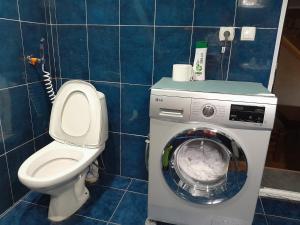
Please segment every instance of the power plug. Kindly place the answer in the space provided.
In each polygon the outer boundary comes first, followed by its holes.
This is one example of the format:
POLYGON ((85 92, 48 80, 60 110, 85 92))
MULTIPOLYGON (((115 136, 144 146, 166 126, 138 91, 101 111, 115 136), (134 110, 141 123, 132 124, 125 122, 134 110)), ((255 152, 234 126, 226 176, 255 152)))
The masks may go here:
POLYGON ((219 40, 222 41, 232 41, 234 40, 235 32, 235 28, 233 27, 220 27, 219 34, 219 40))

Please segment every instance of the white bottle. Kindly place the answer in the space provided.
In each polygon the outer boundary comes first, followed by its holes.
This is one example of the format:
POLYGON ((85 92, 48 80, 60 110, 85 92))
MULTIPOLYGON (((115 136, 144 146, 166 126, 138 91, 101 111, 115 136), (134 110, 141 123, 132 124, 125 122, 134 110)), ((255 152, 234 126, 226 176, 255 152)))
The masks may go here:
POLYGON ((205 80, 205 69, 207 50, 207 42, 203 41, 200 41, 196 42, 196 48, 194 61, 193 65, 194 75, 193 80, 205 80))

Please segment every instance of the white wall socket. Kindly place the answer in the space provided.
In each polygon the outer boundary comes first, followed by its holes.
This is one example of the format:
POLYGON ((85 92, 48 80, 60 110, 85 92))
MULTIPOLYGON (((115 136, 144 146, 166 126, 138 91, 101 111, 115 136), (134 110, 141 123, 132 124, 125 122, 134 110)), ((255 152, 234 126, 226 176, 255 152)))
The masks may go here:
POLYGON ((228 31, 230 34, 228 38, 228 41, 233 41, 235 34, 235 28, 233 27, 220 27, 219 36, 219 40, 221 41, 225 41, 225 39, 224 32, 228 31))

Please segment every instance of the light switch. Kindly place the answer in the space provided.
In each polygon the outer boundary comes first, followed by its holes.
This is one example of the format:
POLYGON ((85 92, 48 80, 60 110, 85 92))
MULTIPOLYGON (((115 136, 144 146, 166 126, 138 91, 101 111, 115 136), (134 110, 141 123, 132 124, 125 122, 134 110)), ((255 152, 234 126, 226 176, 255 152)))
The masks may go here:
POLYGON ((256 27, 242 27, 241 36, 241 41, 254 41, 255 39, 256 31, 256 27))

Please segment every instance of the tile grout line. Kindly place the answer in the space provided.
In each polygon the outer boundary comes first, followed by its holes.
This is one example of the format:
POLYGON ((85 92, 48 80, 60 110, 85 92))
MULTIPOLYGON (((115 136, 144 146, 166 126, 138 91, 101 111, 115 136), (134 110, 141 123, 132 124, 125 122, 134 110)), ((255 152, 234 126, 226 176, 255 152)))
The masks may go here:
MULTIPOLYGON (((48 57, 49 57, 48 62, 50 74, 52 74, 52 69, 50 61, 50 52, 49 48, 50 50, 49 40, 48 25, 47 26, 48 22, 47 15, 46 4, 46 0, 42 1, 44 2, 44 11, 45 15, 46 27, 47 43, 47 47, 48 57)), ((56 81, 56 85, 57 87, 57 83, 56 81)))
MULTIPOLYGON (((55 79, 55 73, 52 67, 50 57, 51 59, 50 48, 49 39, 50 37, 52 41, 52 35, 48 33, 48 24, 51 25, 49 26, 51 32, 52 28, 51 23, 50 10, 50 6, 48 11, 49 15, 49 20, 50 18, 49 24, 48 21, 47 17, 47 13, 46 2, 47 0, 44 0, 45 13, 45 17, 47 29, 46 28, 47 34, 47 39, 48 51, 49 63, 51 79, 53 79, 53 75, 55 79)), ((58 85, 57 84, 57 80, 55 80, 55 81, 56 89, 58 85)), ((53 51, 53 47, 52 45, 52 49, 53 51)), ((52 56, 53 58, 53 53, 52 56)), ((55 66, 54 64, 53 66, 55 66)), ((49 1, 51 0, 48 0, 49 1)))
POLYGON ((74 215, 88 219, 101 222, 107 223, 107 221, 95 218, 83 215, 76 213, 74 215))
MULTIPOLYGON (((49 38, 53 38, 51 37, 50 36, 50 35, 48 31, 48 24, 47 13, 46 0, 44 0, 44 9, 46 25, 47 40, 47 44, 48 58, 48 62, 51 78, 52 79, 53 79, 52 76, 53 72, 52 74, 53 71, 50 60, 51 55, 50 54, 50 49, 49 38)), ((57 80, 55 80, 55 85, 57 88, 57 80)), ((49 28, 52 29, 51 25, 49 28)))
POLYGON ((7 151, 6 153, 9 153, 15 150, 16 150, 21 147, 37 139, 38 138, 39 138, 49 132, 47 131, 43 133, 29 140, 28 140, 21 144, 7 151))
MULTIPOLYGON (((144 24, 145 25, 137 24, 87 24, 87 26, 94 26, 113 27, 150 27, 154 27, 154 25, 150 25, 144 24)), ((155 25, 155 27, 164 28, 192 28, 192 26, 182 25, 155 25)), ((86 24, 52 24, 52 26, 86 26, 86 24)), ((197 26, 193 26, 193 28, 204 28, 204 29, 208 28, 217 29, 219 30, 221 26, 199 26, 195 25, 197 26)), ((256 29, 261 29, 266 30, 264 29, 272 30, 276 30, 279 28, 275 27, 256 27, 256 29)), ((240 29, 243 27, 238 27, 234 26, 235 29, 240 29)))
POLYGON ((0 220, 4 217, 11 211, 16 207, 22 202, 22 199, 19 199, 19 200, 5 211, 0 215, 0 220))
MULTIPOLYGON (((58 28, 59 27, 55 26, 56 36, 56 41, 58 57, 58 63, 59 71, 60 85, 62 85, 61 72, 61 65, 60 54, 60 50, 58 38, 59 37, 58 34, 58 28)), ((56 0, 53 0, 54 4, 54 19, 57 24, 57 20, 56 5, 56 0)))
POLYGON ((154 0, 154 13, 153 17, 154 15, 153 24, 153 41, 152 58, 152 69, 151 82, 152 86, 154 82, 155 64, 155 53, 156 37, 156 14, 157 2, 158 1, 154 0))
MULTIPOLYGON (((298 219, 299 218, 294 218, 281 216, 270 214, 266 214, 265 217, 266 217, 266 221, 267 221, 267 217, 271 217, 280 218, 286 220, 290 220, 300 222, 300 218, 298 219)), ((268 225, 268 223, 266 224, 268 225)))
POLYGON ((6 152, 6 147, 4 139, 4 134, 3 132, 2 121, 0 117, 0 127, 2 142, 3 142, 4 154, 6 162, 6 166, 8 175, 9 182, 11 194, 12 206, 10 207, 13 207, 15 202, 14 197, 12 186, 11 178, 10 174, 10 170, 8 164, 8 160, 6 152))
POLYGON ((90 83, 91 81, 90 65, 90 59, 89 44, 89 37, 88 24, 87 26, 88 22, 88 18, 87 5, 87 0, 85 0, 85 17, 86 25, 85 23, 86 27, 86 41, 87 57, 88 73, 88 79, 90 83))
MULTIPOLYGON (((105 185, 101 185, 99 184, 98 186, 106 188, 120 191, 124 191, 135 194, 142 195, 149 195, 147 194, 135 191, 132 191, 127 189, 131 185, 130 182, 127 188, 125 189, 122 189, 109 186, 105 185)), ((131 179, 134 180, 134 178, 131 179)))
MULTIPOLYGON (((226 82, 229 78, 229 76, 231 61, 232 52, 233 44, 234 40, 232 41, 231 41, 229 53, 229 57, 227 65, 226 78, 226 82)), ((235 10, 233 23, 233 27, 235 27, 236 21, 237 10, 238 0, 236 0, 235 3, 235 10)))
POLYGON ((123 199, 125 195, 128 191, 128 189, 131 184, 133 179, 131 179, 129 184, 127 188, 125 189, 123 194, 121 198, 114 211, 109 219, 107 223, 107 225, 110 223, 113 218, 113 217, 115 214, 117 210, 123 199))
POLYGON ((37 80, 39 81, 36 81, 25 83, 18 85, 8 87, 2 88, 0 88, 0 91, 2 91, 15 88, 22 87, 28 85, 32 85, 33 84, 42 82, 42 80, 37 80))
POLYGON ((139 178, 124 176, 125 175, 119 175, 106 172, 104 172, 104 174, 109 175, 117 176, 129 179, 134 179, 139 181, 143 181, 148 183, 148 180, 144 180, 139 178))
POLYGON ((261 205, 264 217, 266 224, 267 225, 269 225, 267 219, 264 207, 260 196, 258 197, 261 205))
POLYGON ((8 18, 0 17, 0 20, 12 21, 16 22, 27 23, 41 25, 48 25, 45 23, 39 22, 29 21, 18 19, 14 19, 8 18))
POLYGON ((119 131, 120 129, 119 141, 120 145, 119 146, 119 155, 120 159, 119 166, 119 173, 121 176, 122 172, 122 134, 121 136, 122 128, 122 73, 121 54, 121 25, 120 27, 121 21, 121 0, 118 1, 119 6, 118 10, 119 18, 119 35, 118 39, 119 45, 119 53, 118 51, 119 57, 119 71, 120 77, 119 82, 120 80, 119 87, 119 95, 120 103, 119 108, 120 112, 119 119, 119 131))
POLYGON ((107 131, 110 133, 122 135, 135 136, 135 137, 148 138, 148 136, 147 135, 143 135, 128 133, 113 131, 107 131))
MULTIPOLYGON (((58 76, 57 75, 56 61, 55 56, 55 49, 54 47, 53 32, 52 19, 51 6, 51 0, 48 1, 49 11, 49 16, 50 22, 51 32, 50 36, 51 34, 52 53, 53 65, 54 77, 58 76)), ((53 2, 55 2, 55 0, 52 1, 53 2)))
MULTIPOLYGON (((28 103, 30 116, 31 128, 33 137, 34 139, 35 135, 33 121, 32 111, 30 98, 30 94, 28 82, 28 78, 27 67, 25 59, 25 51, 23 35, 22 26, 22 25, 20 21, 19 25, 20 32, 21 38, 22 49, 23 57, 23 61, 25 72, 25 77, 27 93, 28 103)), ((20 10, 19 1, 20 0, 17 0, 17 11, 19 19, 21 21, 20 10)), ((33 140, 34 149, 34 153, 36 151, 36 147, 35 140, 33 140)))
POLYGON ((196 0, 194 0, 193 10, 192 19, 192 23, 191 30, 192 28, 191 32, 190 43, 190 51, 189 60, 189 64, 193 63, 191 62, 192 54, 191 56, 192 52, 193 43, 194 27, 195 14, 196 4, 196 0))

